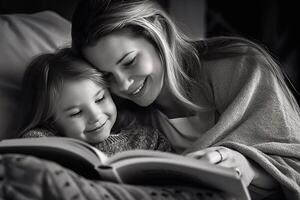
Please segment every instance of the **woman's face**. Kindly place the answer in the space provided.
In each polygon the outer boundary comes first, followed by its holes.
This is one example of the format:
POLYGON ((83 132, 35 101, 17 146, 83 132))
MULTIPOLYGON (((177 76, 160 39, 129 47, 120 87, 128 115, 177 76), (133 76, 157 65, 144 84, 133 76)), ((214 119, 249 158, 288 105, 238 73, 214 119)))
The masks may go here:
POLYGON ((65 82, 62 89, 57 103, 57 107, 55 111, 56 125, 61 132, 66 136, 82 140, 91 143, 98 143, 104 140, 109 136, 116 119, 117 111, 114 103, 107 89, 99 86, 90 80, 77 80, 75 81, 69 81, 65 82))
POLYGON ((134 37, 128 30, 111 34, 100 39, 94 46, 86 47, 83 51, 85 57, 97 68, 104 73, 106 78, 109 82, 111 90, 113 93, 119 96, 130 100, 141 106, 147 106, 154 102, 162 90, 164 77, 164 68, 156 49, 149 41, 142 37, 134 37))

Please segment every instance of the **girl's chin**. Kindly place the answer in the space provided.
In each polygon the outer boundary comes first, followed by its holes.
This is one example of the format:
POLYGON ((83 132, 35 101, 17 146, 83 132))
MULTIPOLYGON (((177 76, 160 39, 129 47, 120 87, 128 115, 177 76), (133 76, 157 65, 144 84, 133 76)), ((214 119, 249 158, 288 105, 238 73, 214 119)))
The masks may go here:
POLYGON ((107 133, 102 133, 97 136, 96 136, 92 138, 88 138, 87 140, 88 140, 87 142, 91 144, 96 144, 102 142, 108 138, 110 134, 110 132, 105 132, 107 133))
POLYGON ((86 135, 85 136, 83 139, 84 140, 88 143, 92 144, 96 144, 101 142, 105 140, 110 136, 110 131, 112 130, 104 130, 100 131, 98 133, 94 133, 86 135))

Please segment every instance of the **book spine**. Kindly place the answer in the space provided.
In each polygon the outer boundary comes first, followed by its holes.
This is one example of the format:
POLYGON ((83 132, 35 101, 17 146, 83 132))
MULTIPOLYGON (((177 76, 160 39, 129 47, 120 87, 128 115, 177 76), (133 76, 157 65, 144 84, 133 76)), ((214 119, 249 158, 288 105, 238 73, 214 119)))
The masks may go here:
POLYGON ((96 169, 100 175, 102 180, 105 180, 114 182, 119 183, 123 183, 122 179, 120 177, 116 171, 110 166, 104 165, 99 165, 96 169))

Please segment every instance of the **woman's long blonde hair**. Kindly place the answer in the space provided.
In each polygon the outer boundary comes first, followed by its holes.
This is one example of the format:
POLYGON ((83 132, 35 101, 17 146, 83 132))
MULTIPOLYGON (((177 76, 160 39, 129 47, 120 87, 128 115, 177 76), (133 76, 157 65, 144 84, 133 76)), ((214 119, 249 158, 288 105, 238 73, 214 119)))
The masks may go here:
POLYGON ((166 78, 171 91, 178 100, 190 107, 199 109, 201 107, 192 102, 188 88, 192 85, 198 83, 192 80, 190 75, 196 66, 199 68, 200 63, 198 59, 197 52, 192 43, 183 33, 179 31, 164 10, 152 1, 145 0, 115 1, 88 0, 79 2, 72 19, 72 47, 80 53, 85 47, 94 45, 99 39, 113 32, 128 29, 137 36, 142 36, 149 40, 158 50, 162 62, 166 70, 166 78))
POLYGON ((138 36, 142 36, 149 40, 158 50, 162 62, 166 70, 166 78, 170 90, 178 100, 188 107, 195 110, 204 110, 211 109, 213 104, 213 95, 208 86, 202 79, 202 72, 201 59, 217 59, 217 58, 247 54, 257 53, 265 56, 268 67, 278 78, 281 85, 291 101, 293 105, 296 105, 296 101, 284 82, 282 74, 277 64, 267 52, 263 48, 248 40, 240 38, 230 37, 220 37, 207 40, 198 43, 191 40, 177 28, 170 18, 167 13, 154 2, 150 0, 82 0, 78 5, 74 13, 72 20, 72 47, 80 53, 85 47, 95 45, 99 39, 116 31, 127 29, 138 36), (207 105, 199 105, 192 97, 192 92, 196 87, 203 92, 211 103, 207 105), (255 50, 245 51, 245 47, 255 50))

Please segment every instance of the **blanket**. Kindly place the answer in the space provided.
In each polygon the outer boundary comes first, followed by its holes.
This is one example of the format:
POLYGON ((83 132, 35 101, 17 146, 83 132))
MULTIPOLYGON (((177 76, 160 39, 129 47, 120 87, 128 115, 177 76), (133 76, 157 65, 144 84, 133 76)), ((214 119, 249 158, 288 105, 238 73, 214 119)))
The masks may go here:
POLYGON ((53 162, 30 156, 14 154, 6 154, 4 155, 0 155, 0 199, 21 200, 53 200, 57 199, 62 200, 99 200, 103 199, 108 200, 139 200, 143 199, 148 200, 152 199, 185 200, 201 199, 202 200, 223 200, 226 198, 214 190, 180 186, 153 186, 120 184, 98 180, 90 180, 80 176, 72 171, 61 166, 53 162))
MULTIPOLYGON (((238 151, 251 160, 255 162, 259 165, 274 178, 280 184, 280 188, 285 195, 285 199, 294 200, 300 199, 300 122, 299 107, 289 100, 286 93, 278 79, 271 71, 269 65, 271 64, 263 57, 257 55, 255 56, 242 56, 235 59, 221 59, 217 61, 209 61, 205 63, 205 68, 207 69, 208 79, 213 88, 216 105, 221 114, 216 124, 199 138, 187 151, 192 151, 212 146, 224 146, 238 151)), ((250 191, 253 195, 258 192, 253 188, 249 187, 250 191)))
MULTIPOLYGON (((288 98, 288 92, 284 89, 283 85, 270 69, 270 63, 264 57, 257 55, 249 55, 208 60, 203 59, 203 66, 204 80, 210 88, 212 101, 216 109, 212 112, 215 112, 216 119, 212 126, 203 131, 194 132, 191 136, 180 130, 181 127, 174 123, 160 112, 154 113, 151 117, 152 122, 156 128, 165 133, 174 147, 177 147, 178 153, 187 153, 215 146, 222 146, 233 149, 241 153, 248 159, 259 165, 277 181, 281 187, 275 191, 269 191, 260 189, 250 184, 249 190, 253 199, 263 199, 271 193, 283 193, 285 197, 281 199, 300 200, 300 114, 298 105, 288 98)), ((204 115, 200 110, 198 116, 204 115)))

